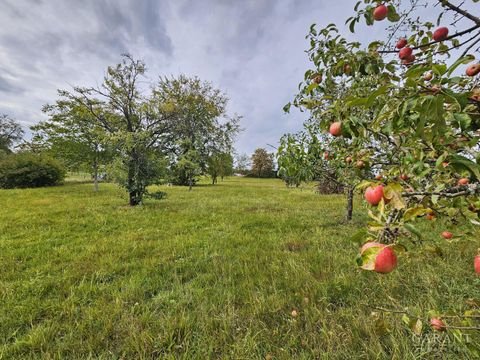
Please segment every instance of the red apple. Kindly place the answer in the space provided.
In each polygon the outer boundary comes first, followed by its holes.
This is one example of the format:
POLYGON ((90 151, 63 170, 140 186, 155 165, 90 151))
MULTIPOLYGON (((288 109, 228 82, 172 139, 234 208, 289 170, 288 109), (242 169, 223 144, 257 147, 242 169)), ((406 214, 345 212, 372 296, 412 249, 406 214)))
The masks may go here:
POLYGON ((457 184, 460 186, 469 184, 469 179, 467 178, 462 178, 458 180, 457 184))
POLYGON ((415 55, 411 55, 406 58, 402 60, 402 64, 405 65, 410 65, 414 62, 416 58, 415 55))
POLYGON ((478 255, 476 255, 474 259, 474 268, 476 273, 480 275, 480 254, 478 255))
POLYGON ((401 180, 405 181, 409 180, 409 176, 406 174, 401 174, 400 177, 401 180))
POLYGON ((408 43, 406 39, 405 38, 401 38, 397 41, 396 46, 397 47, 395 48, 400 49, 404 48, 407 44, 408 43))
POLYGON ((451 232, 445 231, 443 232, 441 233, 443 234, 441 234, 443 238, 447 239, 447 240, 452 238, 453 236, 453 234, 451 232))
POLYGON ((413 52, 412 48, 408 47, 403 47, 399 52, 399 58, 403 60, 407 59, 412 56, 413 52))
POLYGON ((374 266, 374 271, 381 273, 388 273, 392 271, 397 265, 397 258, 393 250, 385 245, 380 243, 374 242, 366 242, 362 247, 360 251, 361 254, 368 249, 374 247, 382 249, 376 255, 374 266))
POLYGON ((446 326, 445 324, 441 319, 437 318, 432 318, 430 322, 431 327, 435 330, 438 331, 444 331, 446 330, 446 326))
POLYGON ((447 27, 440 27, 436 29, 433 34, 433 40, 438 42, 441 41, 445 40, 448 36, 448 33, 449 31, 447 27))
POLYGON ((347 164, 350 164, 352 161, 352 157, 350 156, 348 156, 345 160, 347 164))
POLYGON ((392 271, 397 265, 397 258, 393 250, 389 247, 385 247, 384 249, 379 252, 375 260, 375 266, 374 271, 375 271, 379 273, 388 273, 392 271))
POLYGON ((383 185, 377 185, 376 187, 372 187, 372 186, 368 187, 365 192, 365 197, 366 201, 372 205, 376 205, 380 202, 384 195, 383 189, 383 185))
POLYGON ((426 217, 427 220, 431 220, 435 219, 435 215, 433 214, 427 214, 426 217))
POLYGON ((467 67, 466 71, 466 75, 469 76, 474 76, 480 73, 480 63, 476 63, 478 64, 472 64, 467 67))
POLYGON ((378 180, 382 180, 383 178, 384 177, 380 174, 379 174, 375 176, 375 179, 378 180))
POLYGON ((377 21, 381 21, 385 19, 387 17, 388 13, 388 7, 383 4, 381 4, 374 9, 373 14, 373 18, 377 21))
POLYGON ((330 134, 336 137, 340 136, 342 133, 342 123, 338 121, 331 124, 329 130, 330 134))
POLYGON ((365 166, 365 162, 361 160, 358 160, 356 163, 356 167, 360 169, 363 169, 365 166))

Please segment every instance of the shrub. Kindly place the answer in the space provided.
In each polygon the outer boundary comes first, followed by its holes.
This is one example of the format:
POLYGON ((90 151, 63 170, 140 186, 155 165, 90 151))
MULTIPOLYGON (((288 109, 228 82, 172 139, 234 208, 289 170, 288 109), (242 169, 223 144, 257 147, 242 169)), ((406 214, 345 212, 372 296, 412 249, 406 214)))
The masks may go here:
POLYGON ((63 181, 65 177, 65 171, 63 167, 59 162, 52 158, 44 155, 40 155, 29 153, 21 153, 9 155, 4 157, 0 157, 0 188, 23 188, 49 186, 57 185, 63 181))

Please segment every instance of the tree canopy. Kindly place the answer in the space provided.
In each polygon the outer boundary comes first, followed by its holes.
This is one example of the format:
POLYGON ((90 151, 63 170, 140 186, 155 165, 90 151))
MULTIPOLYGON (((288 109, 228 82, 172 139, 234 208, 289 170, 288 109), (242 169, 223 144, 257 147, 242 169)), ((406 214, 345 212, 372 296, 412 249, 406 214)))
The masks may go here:
POLYGON ((12 152, 12 146, 23 138, 24 132, 20 124, 6 114, 2 114, 0 117, 0 151, 8 153, 12 152))

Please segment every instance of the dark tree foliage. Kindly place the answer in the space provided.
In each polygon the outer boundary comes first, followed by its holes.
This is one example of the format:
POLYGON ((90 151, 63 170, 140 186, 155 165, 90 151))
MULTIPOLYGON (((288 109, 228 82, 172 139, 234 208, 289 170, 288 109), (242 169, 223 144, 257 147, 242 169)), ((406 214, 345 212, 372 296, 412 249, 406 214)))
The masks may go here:
POLYGON ((266 178, 275 176, 274 167, 274 155, 266 150, 262 148, 257 148, 252 156, 252 166, 251 175, 255 177, 266 178))
POLYGON ((7 153, 12 153, 12 146, 23 138, 24 133, 20 125, 13 119, 6 114, 2 114, 0 117, 0 151, 7 153))
POLYGON ((176 109, 173 123, 170 133, 168 153, 170 157, 173 176, 172 182, 181 185, 192 185, 196 180, 197 175, 208 173, 211 163, 210 159, 220 154, 231 154, 233 150, 233 142, 240 129, 239 125, 240 117, 236 115, 229 117, 227 111, 228 97, 209 83, 196 78, 189 78, 181 74, 178 78, 160 78, 155 90, 155 95, 158 102, 163 104, 168 109, 176 109))
POLYGON ((0 159, 0 188, 24 188, 50 186, 56 185, 62 182, 65 176, 65 170, 59 162, 52 158, 45 155, 41 155, 29 153, 20 153, 7 156, 0 159))

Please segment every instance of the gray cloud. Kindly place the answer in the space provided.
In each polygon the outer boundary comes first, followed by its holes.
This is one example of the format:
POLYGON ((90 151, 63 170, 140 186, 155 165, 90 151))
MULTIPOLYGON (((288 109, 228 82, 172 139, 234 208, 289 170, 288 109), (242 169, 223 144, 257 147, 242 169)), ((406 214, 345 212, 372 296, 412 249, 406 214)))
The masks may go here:
MULTIPOLYGON (((71 85, 91 85, 100 82, 107 66, 118 62, 122 53, 128 52, 146 61, 150 80, 160 75, 196 75, 227 92, 231 100, 229 110, 244 116, 242 127, 247 130, 240 135, 237 144, 238 151, 251 153, 257 147, 265 147, 267 143, 275 145, 282 134, 299 130, 306 115, 295 110, 289 115, 283 114, 282 108, 294 95, 305 70, 310 68, 304 50, 309 46, 304 38, 311 23, 323 26, 333 22, 342 27, 345 19, 353 12, 354 0, 319 1, 295 0, 109 0, 2 0, 0 39, 0 56, 2 60, 0 72, 0 112, 8 112, 26 125, 37 122, 44 117, 40 110, 43 104, 55 101, 57 88, 67 88, 71 85)), ((384 36, 384 25, 367 28, 363 26, 355 36, 363 41, 384 36)))
POLYGON ((21 94, 24 90, 24 89, 14 84, 7 79, 0 75, 0 92, 5 93, 21 94))

